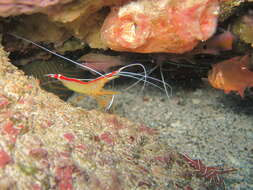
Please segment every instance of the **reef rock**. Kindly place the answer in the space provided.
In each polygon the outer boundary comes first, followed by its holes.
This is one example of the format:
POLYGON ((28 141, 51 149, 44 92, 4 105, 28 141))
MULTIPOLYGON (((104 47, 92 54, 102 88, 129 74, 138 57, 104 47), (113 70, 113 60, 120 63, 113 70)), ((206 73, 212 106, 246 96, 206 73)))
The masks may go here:
POLYGON ((50 4, 49 1, 24 1, 19 0, 16 4, 8 1, 4 3, 0 3, 0 16, 4 17, 18 15, 22 13, 28 14, 35 13, 38 14, 27 15, 23 15, 15 18, 15 24, 12 23, 4 25, 5 31, 19 35, 30 39, 36 42, 41 42, 42 37, 43 35, 43 42, 51 42, 51 39, 55 39, 55 45, 58 47, 72 36, 73 36, 83 42, 87 42, 91 47, 100 48, 107 48, 100 40, 100 29, 108 11, 100 10, 104 7, 119 5, 126 1, 124 0, 97 0, 69 1, 52 1, 50 4), (19 6, 15 5, 19 2, 19 6), (23 7, 19 9, 16 7, 23 7), (6 9, 10 6, 9 10, 6 9))
POLYGON ((0 16, 5 17, 9 16, 13 16, 23 14, 29 14, 37 12, 41 12, 48 9, 53 7, 57 5, 57 7, 70 2, 73 0, 27 0, 5 0, 0 2, 0 16))
POLYGON ((198 0, 194 1, 190 0, 140 0, 138 1, 132 1, 120 7, 116 7, 112 8, 111 12, 104 22, 101 33, 102 38, 107 46, 114 50, 121 51, 126 51, 147 53, 152 52, 158 52, 181 53, 192 50, 198 42, 206 40, 213 35, 216 30, 217 21, 219 10, 219 4, 218 0, 198 0))

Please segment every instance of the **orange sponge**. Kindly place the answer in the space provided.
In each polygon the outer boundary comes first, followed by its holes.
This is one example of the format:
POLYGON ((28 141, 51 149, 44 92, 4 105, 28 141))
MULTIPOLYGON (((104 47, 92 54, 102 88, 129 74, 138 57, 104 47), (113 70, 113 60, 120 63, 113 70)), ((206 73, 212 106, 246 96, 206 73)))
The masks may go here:
POLYGON ((204 41, 213 35, 216 29, 219 10, 219 4, 218 0, 139 0, 137 1, 131 1, 120 7, 116 7, 112 8, 111 12, 105 20, 101 30, 101 38, 108 47, 114 50, 146 53, 157 52, 182 53, 192 50, 197 45, 199 41, 204 41))

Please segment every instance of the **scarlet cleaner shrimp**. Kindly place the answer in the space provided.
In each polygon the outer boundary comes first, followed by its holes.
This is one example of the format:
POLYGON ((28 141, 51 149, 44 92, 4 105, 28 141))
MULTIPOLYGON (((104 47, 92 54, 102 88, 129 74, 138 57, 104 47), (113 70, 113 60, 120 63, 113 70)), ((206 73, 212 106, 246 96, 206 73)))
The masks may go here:
POLYGON ((152 77, 147 76, 145 67, 141 64, 135 63, 136 64, 131 64, 121 68, 117 70, 89 81, 88 82, 82 81, 82 79, 69 78, 65 76, 58 74, 47 74, 46 76, 58 79, 59 80, 63 83, 63 85, 72 90, 76 92, 90 96, 96 99, 100 107, 100 108, 104 108, 109 109, 111 105, 114 98, 114 95, 119 94, 119 92, 106 90, 103 89, 104 85, 111 80, 112 80, 121 76, 129 77, 134 78, 139 80, 134 84, 134 85, 143 79, 144 83, 143 87, 145 87, 145 83, 147 83, 157 87, 157 88, 161 88, 159 86, 152 83, 146 80, 146 78, 151 78, 154 80, 160 81, 159 80, 152 77), (143 68, 145 75, 139 74, 138 73, 124 72, 123 69, 124 69, 133 66, 140 66, 143 68), (139 75, 145 79, 138 78, 139 75), (110 99, 111 99, 110 103, 108 103, 110 99))
POLYGON ((164 81, 164 79, 162 76, 162 80, 152 77, 148 76, 148 73, 146 69, 143 65, 139 63, 135 63, 124 66, 115 71, 109 73, 103 74, 94 69, 89 67, 84 64, 79 63, 46 48, 32 41, 14 34, 9 34, 19 39, 23 40, 36 46, 54 55, 77 65, 81 68, 83 68, 99 75, 99 77, 94 79, 81 79, 71 78, 64 76, 60 74, 47 74, 46 76, 60 80, 63 84, 65 86, 71 90, 80 93, 90 96, 96 99, 97 102, 100 107, 103 108, 109 109, 113 102, 115 94, 119 94, 119 92, 115 91, 104 90, 104 85, 110 81, 119 77, 120 76, 128 77, 136 79, 137 81, 129 87, 126 90, 134 86, 139 82, 143 81, 143 85, 142 90, 146 86, 144 85, 149 84, 166 92, 166 95, 169 97, 168 89, 170 89, 170 94, 172 94, 172 90, 170 85, 164 81), (125 69, 133 66, 137 66, 142 67, 143 73, 136 73, 124 71, 125 69), (159 83, 163 84, 163 88, 150 81, 155 81, 159 83), (87 80, 89 81, 82 81, 87 80))
POLYGON ((206 179, 207 181, 208 179, 210 183, 215 185, 216 186, 223 186, 223 189, 226 189, 225 183, 221 176, 221 175, 232 172, 237 171, 237 169, 233 168, 229 169, 225 169, 221 167, 217 166, 212 166, 210 167, 203 164, 202 161, 197 159, 197 160, 192 159, 186 154, 182 154, 183 158, 191 167, 195 169, 198 175, 206 179))

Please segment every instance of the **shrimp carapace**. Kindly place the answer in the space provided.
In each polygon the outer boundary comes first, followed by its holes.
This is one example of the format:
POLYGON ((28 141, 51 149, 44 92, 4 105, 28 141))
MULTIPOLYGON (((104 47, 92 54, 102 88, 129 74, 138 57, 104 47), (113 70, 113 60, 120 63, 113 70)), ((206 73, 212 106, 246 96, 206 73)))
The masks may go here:
POLYGON ((248 68, 250 63, 250 57, 247 55, 243 56, 239 56, 231 58, 231 59, 220 62, 214 65, 208 76, 208 80, 213 87, 216 88, 224 90, 226 94, 227 93, 234 91, 238 92, 241 96, 242 97, 244 96, 244 92, 247 87, 252 87, 253 85, 253 72, 248 68))

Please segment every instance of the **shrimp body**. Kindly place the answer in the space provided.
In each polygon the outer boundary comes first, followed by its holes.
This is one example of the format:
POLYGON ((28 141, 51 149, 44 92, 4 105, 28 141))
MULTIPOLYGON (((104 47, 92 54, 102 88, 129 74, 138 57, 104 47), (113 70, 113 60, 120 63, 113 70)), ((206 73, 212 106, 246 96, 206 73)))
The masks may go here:
POLYGON ((103 76, 102 76, 90 81, 86 82, 73 78, 69 78, 64 76, 60 74, 48 74, 47 76, 52 78, 56 78, 62 82, 64 86, 71 90, 94 98, 97 102, 100 108, 105 108, 108 106, 114 95, 118 94, 120 93, 116 91, 104 90, 103 88, 106 83, 118 77, 118 71, 115 71, 103 76))
POLYGON ((104 90, 103 88, 106 83, 118 77, 116 74, 117 74, 117 71, 115 71, 103 76, 99 77, 93 80, 86 82, 73 78, 69 78, 64 76, 60 74, 49 74, 46 76, 53 78, 55 78, 61 81, 63 84, 65 86, 71 90, 76 92, 90 96, 112 95, 118 94, 118 92, 114 91, 104 90))

